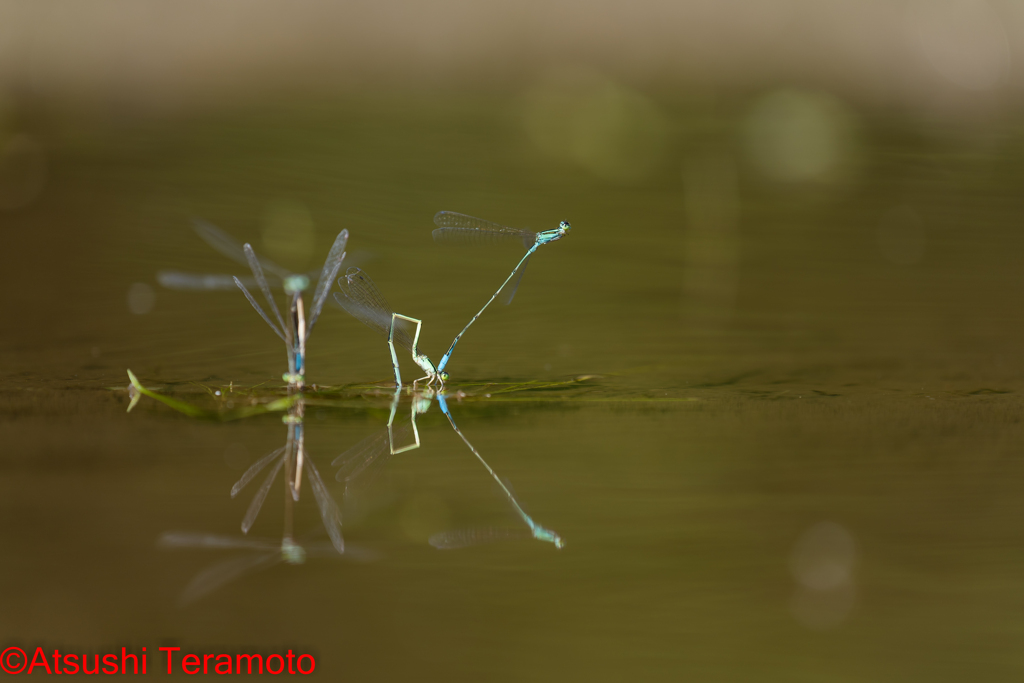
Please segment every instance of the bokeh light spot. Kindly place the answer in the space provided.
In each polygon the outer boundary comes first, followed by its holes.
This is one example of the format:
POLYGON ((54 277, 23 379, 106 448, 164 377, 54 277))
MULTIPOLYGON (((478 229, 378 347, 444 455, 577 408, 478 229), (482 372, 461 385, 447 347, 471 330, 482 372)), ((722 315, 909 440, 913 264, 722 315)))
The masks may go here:
POLYGON ((914 3, 908 15, 917 45, 927 61, 942 78, 967 90, 982 91, 993 89, 1004 77, 1010 64, 1010 49, 1006 31, 1000 18, 986 0, 929 0, 914 3))
POLYGON ((130 312, 137 315, 141 315, 149 313, 154 307, 156 298, 154 289, 145 283, 134 283, 128 288, 127 299, 127 304, 130 312))
POLYGON ((756 102, 746 119, 743 132, 746 151, 754 165, 767 177, 781 182, 834 182, 848 178, 854 169, 858 150, 856 118, 849 108, 839 100, 829 95, 795 90, 779 90, 766 95, 756 102))
POLYGON ((837 627, 847 619, 855 604, 855 588, 853 578, 857 552, 855 540, 844 527, 833 522, 823 521, 811 527, 800 536, 791 554, 790 567, 797 584, 797 590, 791 602, 791 611, 798 621, 810 629, 819 630, 837 627))
POLYGON ((553 73, 526 94, 523 109, 525 131, 535 146, 549 156, 581 166, 600 178, 613 182, 630 183, 644 180, 657 168, 664 158, 670 134, 667 118, 654 102, 642 94, 589 71, 567 70, 553 73))

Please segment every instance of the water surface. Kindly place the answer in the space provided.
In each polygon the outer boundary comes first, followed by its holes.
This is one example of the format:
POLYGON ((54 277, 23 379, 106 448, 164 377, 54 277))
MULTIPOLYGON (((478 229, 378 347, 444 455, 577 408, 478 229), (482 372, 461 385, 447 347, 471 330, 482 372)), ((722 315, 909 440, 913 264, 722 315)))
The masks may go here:
MULTIPOLYGON (((1020 270, 1022 137, 1010 124, 982 138, 972 130, 862 115, 855 170, 839 180, 789 183, 764 177, 745 154, 739 122, 745 102, 698 107, 688 100, 657 100, 668 126, 652 162, 624 176, 552 155, 532 143, 515 97, 366 97, 311 107, 277 107, 159 123, 30 121, 49 154, 48 184, 34 205, 3 215, 4 331, 0 347, 4 585, 0 630, 6 642, 83 650, 176 643, 198 651, 292 648, 316 654, 319 673, 354 680, 812 680, 1007 680, 1021 674, 1017 627, 1024 559, 1020 474, 1024 279, 1020 270), (330 462, 388 422, 389 392, 351 388, 390 379, 384 341, 336 308, 325 313, 311 338, 307 378, 325 393, 309 393, 305 444, 340 508, 349 556, 256 568, 183 605, 181 597, 196 574, 247 551, 168 550, 157 543, 167 531, 235 536, 260 478, 233 500, 230 487, 254 461, 285 443, 280 412, 231 421, 189 418, 146 397, 128 414, 127 368, 147 385, 214 411, 237 389, 267 400, 286 364, 281 344, 237 292, 192 294, 158 288, 158 269, 243 273, 192 234, 188 219, 200 215, 296 271, 317 268, 338 229, 350 229, 349 257, 369 272, 398 311, 425 320, 421 348, 435 360, 517 260, 518 250, 443 249, 430 240, 432 214, 445 208, 540 231, 571 220, 572 234, 535 254, 513 305, 490 308, 457 347, 448 404, 460 428, 536 520, 565 539, 565 548, 523 539, 441 552, 427 542, 436 532, 463 527, 525 528, 497 484, 449 425, 436 402, 417 419, 422 447, 393 456, 361 497, 347 496, 330 462), (274 240, 274 219, 309 238, 295 249, 274 240), (500 387, 529 381, 550 383, 504 393, 500 387)), ((280 540, 287 510, 280 478, 248 536, 280 540)), ((328 540, 309 489, 293 509, 296 537, 312 546, 328 540)), ((410 398, 403 397, 395 424, 408 421, 410 398)))

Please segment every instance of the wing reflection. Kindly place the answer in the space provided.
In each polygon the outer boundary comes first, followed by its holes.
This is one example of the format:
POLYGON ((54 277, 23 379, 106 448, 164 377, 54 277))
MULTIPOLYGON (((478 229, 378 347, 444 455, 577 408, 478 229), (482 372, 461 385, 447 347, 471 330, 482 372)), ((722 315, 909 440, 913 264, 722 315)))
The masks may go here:
MULTIPOLYGON (((376 558, 371 551, 346 546, 342 533, 342 512, 306 448, 305 415, 308 399, 301 393, 289 396, 286 415, 281 418, 287 428, 285 444, 263 455, 247 468, 230 489, 230 497, 235 498, 257 479, 261 480, 242 519, 240 536, 227 536, 198 532, 166 532, 159 538, 159 545, 166 549, 187 549, 230 552, 230 556, 206 567, 191 579, 180 595, 182 605, 194 602, 247 575, 279 565, 301 565, 310 557, 328 557, 367 561, 376 558), (311 490, 329 542, 298 541, 293 533, 295 505, 300 504, 303 483, 311 490), (283 483, 284 517, 280 540, 248 536, 280 474, 283 483)), ((526 512, 509 481, 498 474, 459 428, 449 408, 445 394, 430 388, 415 391, 397 386, 390 397, 387 423, 383 428, 354 445, 331 462, 336 481, 344 483, 345 504, 358 504, 394 456, 420 448, 422 443, 418 419, 428 412, 435 398, 451 427, 490 475, 522 524, 518 526, 449 529, 422 536, 436 549, 464 548, 484 543, 521 539, 541 540, 562 548, 565 542, 558 533, 539 524, 526 512), (397 424, 403 393, 410 397, 408 420, 397 424)), ((174 401, 179 410, 192 407, 180 401, 174 401)), ((331 405, 317 396, 315 406, 331 405)), ((147 395, 161 396, 143 388, 147 395)))
POLYGON ((241 525, 243 536, 236 537, 192 532, 165 532, 157 543, 164 549, 194 549, 240 551, 244 553, 210 565, 196 575, 182 591, 178 601, 183 605, 191 603, 248 574, 284 563, 290 565, 304 564, 308 557, 343 557, 358 561, 375 560, 375 554, 367 550, 345 546, 341 531, 341 512, 325 485, 314 462, 305 452, 304 423, 305 403, 300 399, 283 419, 288 427, 286 443, 260 459, 247 470, 231 489, 230 495, 234 499, 261 471, 269 469, 247 510, 241 525), (293 533, 294 506, 299 502, 302 482, 301 472, 305 472, 330 542, 298 542, 293 533), (278 474, 284 469, 284 519, 281 541, 247 536, 260 511, 278 474))
POLYGON ((339 468, 335 477, 337 481, 345 483, 345 496, 347 500, 370 488, 392 456, 419 448, 421 444, 417 421, 417 416, 429 410, 433 394, 431 390, 413 394, 409 423, 396 427, 394 424, 401 396, 402 386, 396 386, 391 402, 390 413, 386 428, 364 439, 333 460, 332 466, 339 468), (410 432, 413 437, 413 442, 408 444, 410 432))

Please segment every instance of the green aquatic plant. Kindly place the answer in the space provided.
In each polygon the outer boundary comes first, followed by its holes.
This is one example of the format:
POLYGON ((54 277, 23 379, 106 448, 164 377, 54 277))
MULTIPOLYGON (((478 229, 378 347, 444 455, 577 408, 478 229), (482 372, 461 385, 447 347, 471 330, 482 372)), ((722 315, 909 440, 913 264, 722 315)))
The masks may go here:
POLYGON ((302 394, 295 394, 275 399, 265 403, 258 403, 224 411, 204 409, 191 403, 162 394, 147 388, 141 384, 133 372, 128 368, 127 373, 130 381, 129 390, 130 401, 127 412, 135 408, 141 396, 146 396, 190 417, 208 419, 215 419, 225 421, 243 418, 266 413, 286 411, 302 400, 302 394))
MULTIPOLYGON (((302 393, 288 394, 289 387, 264 383, 249 386, 233 383, 209 385, 197 382, 181 382, 164 384, 159 391, 143 386, 130 370, 129 411, 135 407, 142 396, 148 396, 183 414, 200 419, 230 421, 275 412, 285 412, 301 400, 306 406, 333 409, 389 409, 397 390, 390 383, 364 382, 339 385, 307 385, 302 393)), ((703 402, 705 398, 678 395, 678 391, 655 391, 618 384, 612 381, 636 373, 628 372, 598 375, 588 374, 552 380, 496 381, 463 382, 448 386, 445 395, 452 401, 499 405, 504 403, 569 405, 585 403, 632 404, 637 406, 703 402)), ((406 395, 419 395, 409 386, 401 388, 406 395)), ((124 391, 123 387, 110 387, 114 391, 124 391)))

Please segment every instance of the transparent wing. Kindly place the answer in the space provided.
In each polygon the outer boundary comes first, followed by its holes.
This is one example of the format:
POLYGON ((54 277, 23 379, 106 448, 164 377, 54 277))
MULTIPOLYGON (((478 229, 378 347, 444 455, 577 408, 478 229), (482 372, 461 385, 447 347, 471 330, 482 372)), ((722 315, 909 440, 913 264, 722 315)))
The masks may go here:
POLYGON ((507 305, 511 304, 530 260, 528 256, 519 267, 519 272, 510 289, 507 285, 504 289, 505 291, 504 298, 504 304, 507 305))
POLYGON ((528 230, 513 228, 470 216, 448 211, 442 211, 435 214, 434 221, 438 228, 433 231, 433 239, 438 242, 472 244, 488 244, 509 241, 519 241, 528 249, 533 245, 536 239, 536 233, 528 230))
POLYGON ((230 495, 233 498, 263 469, 275 458, 280 455, 285 450, 286 446, 282 446, 265 456, 251 466, 247 470, 231 489, 230 495))
POLYGON ((386 429, 374 433, 359 442, 334 459, 330 465, 340 468, 336 476, 336 481, 344 481, 348 474, 368 457, 373 457, 381 449, 388 447, 388 434, 386 429))
POLYGON ((243 293, 252 306, 271 328, 282 340, 287 342, 283 330, 276 325, 269 317, 259 305, 251 294, 239 278, 233 277, 234 283, 243 293))
POLYGON ((271 486, 278 472, 282 468, 285 459, 281 458, 278 462, 268 474, 263 483, 251 502, 246 514, 242 522, 241 528, 243 533, 247 533, 252 526, 265 500, 271 486))
MULTIPOLYGON (((226 291, 235 289, 234 276, 222 274, 200 274, 169 270, 162 270, 157 273, 157 282, 166 289, 189 291, 226 291)), ((251 278, 239 278, 243 283, 250 287, 256 286, 255 280, 251 278)))
POLYGON ((335 502, 328 492, 318 471, 311 458, 306 458, 304 461, 323 522, 334 547, 338 553, 345 553, 344 542, 341 531, 341 514, 335 502))
POLYGON ((271 543, 264 540, 215 535, 191 532, 165 532, 158 540, 158 546, 165 548, 194 548, 217 549, 245 549, 274 551, 279 549, 279 544, 271 543))
POLYGON ((456 549, 486 543, 515 539, 528 539, 533 537, 528 531, 522 529, 500 528, 477 528, 469 529, 454 530, 442 532, 432 535, 429 539, 429 543, 437 549, 456 549))
MULTIPOLYGON (((342 292, 335 294, 335 300, 344 310, 361 322, 386 338, 390 332, 393 316, 393 310, 376 287, 372 280, 361 269, 353 267, 348 269, 345 276, 337 281, 342 292)), ((395 327, 394 341, 408 351, 412 351, 412 340, 408 333, 400 326, 395 327)))
POLYGON ((308 337, 322 309, 324 302, 345 257, 345 249, 348 238, 348 230, 342 230, 338 235, 328 255, 318 280, 313 299, 313 304, 309 315, 306 333, 308 337))
POLYGON ((355 463, 345 478, 347 492, 357 480, 362 488, 367 488, 378 475, 380 470, 391 458, 391 448, 387 433, 385 432, 382 439, 372 451, 368 451, 359 461, 355 463))
MULTIPOLYGON (((248 265, 249 262, 243 246, 218 227, 201 219, 193 218, 193 227, 197 234, 208 244, 223 255, 243 265, 248 265)), ((283 281, 292 275, 289 271, 266 258, 258 258, 263 269, 272 273, 283 281)))
POLYGON ((273 311, 282 331, 287 328, 283 320, 271 294, 269 286, 264 275, 259 261, 250 245, 247 242, 243 247, 248 263, 257 282, 271 310, 273 311))
MULTIPOLYGON (((171 270, 162 270, 157 273, 157 280, 160 285, 168 289, 183 291, 225 291, 234 290, 236 276, 224 274, 214 274, 194 273, 171 270)), ((259 285, 254 277, 236 277, 248 288, 255 288, 259 285)), ((267 277, 267 282, 272 289, 276 290, 282 287, 282 281, 275 276, 267 277)), ((311 279, 319 275, 319 271, 305 272, 306 277, 311 279)))
POLYGON ((357 500, 377 482, 391 460, 395 444, 401 444, 411 441, 412 432, 410 422, 393 428, 393 437, 389 438, 386 431, 382 432, 382 439, 374 450, 366 452, 361 459, 353 463, 344 480, 346 485, 345 492, 346 500, 353 498, 357 500))
POLYGON ((212 565, 195 576, 182 592, 178 601, 183 605, 193 602, 215 591, 238 577, 263 566, 271 566, 281 561, 280 553, 267 553, 253 556, 247 555, 222 562, 212 565))

